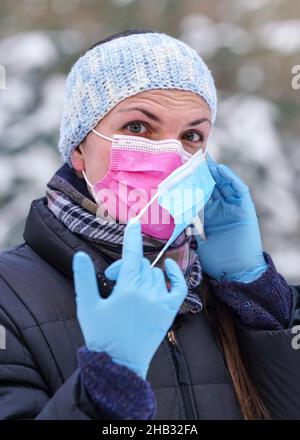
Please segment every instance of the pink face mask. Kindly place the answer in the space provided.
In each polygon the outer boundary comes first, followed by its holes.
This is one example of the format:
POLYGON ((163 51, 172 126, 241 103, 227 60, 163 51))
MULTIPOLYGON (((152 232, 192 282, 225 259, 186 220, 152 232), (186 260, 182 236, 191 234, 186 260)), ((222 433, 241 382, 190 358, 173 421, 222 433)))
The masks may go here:
MULTIPOLYGON (((83 172, 87 184, 91 187, 93 195, 98 205, 102 207, 103 216, 103 205, 107 210, 105 214, 108 220, 112 220, 126 224, 129 218, 135 217, 148 203, 155 195, 158 185, 176 169, 189 159, 192 155, 185 151, 180 141, 173 139, 154 141, 143 137, 127 135, 114 135, 112 139, 101 134, 93 129, 92 131, 99 136, 112 142, 110 162, 110 168, 103 178, 92 185, 83 172)), ((155 199, 151 205, 140 218, 143 233, 159 239, 169 239, 174 229, 174 220, 167 210, 161 207, 155 199)))

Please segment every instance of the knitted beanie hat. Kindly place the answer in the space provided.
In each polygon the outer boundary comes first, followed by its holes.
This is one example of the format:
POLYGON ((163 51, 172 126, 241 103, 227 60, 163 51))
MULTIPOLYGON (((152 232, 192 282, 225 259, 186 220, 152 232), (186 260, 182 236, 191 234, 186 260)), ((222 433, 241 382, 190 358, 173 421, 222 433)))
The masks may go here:
POLYGON ((156 89, 179 89, 193 92, 201 96, 207 103, 211 111, 213 123, 216 116, 217 99, 214 81, 207 66, 197 52, 186 44, 179 40, 166 34, 157 32, 147 32, 124 36, 108 41, 89 50, 75 62, 67 78, 65 91, 64 104, 58 147, 65 161, 71 166, 70 158, 72 152, 83 140, 86 136, 113 107, 124 99, 144 91, 156 89))

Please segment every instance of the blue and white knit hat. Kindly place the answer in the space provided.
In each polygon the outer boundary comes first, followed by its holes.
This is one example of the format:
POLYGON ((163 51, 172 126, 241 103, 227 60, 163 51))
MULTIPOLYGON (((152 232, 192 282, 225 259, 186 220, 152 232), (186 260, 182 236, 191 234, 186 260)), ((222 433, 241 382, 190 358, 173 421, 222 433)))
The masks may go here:
POLYGON ((89 50, 75 62, 67 78, 65 93, 63 114, 58 147, 65 161, 71 165, 70 159, 71 153, 83 140, 86 136, 113 107, 124 99, 144 91, 156 89, 179 89, 193 92, 201 96, 207 103, 211 110, 213 123, 216 116, 217 99, 214 81, 208 67, 196 51, 181 41, 164 33, 152 32, 143 33, 124 36, 108 41, 89 50))

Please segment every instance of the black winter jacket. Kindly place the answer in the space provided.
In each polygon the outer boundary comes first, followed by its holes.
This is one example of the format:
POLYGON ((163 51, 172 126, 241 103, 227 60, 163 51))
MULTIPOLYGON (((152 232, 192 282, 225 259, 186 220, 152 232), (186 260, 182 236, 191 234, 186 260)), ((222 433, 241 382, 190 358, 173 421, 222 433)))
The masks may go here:
MULTIPOLYGON (((45 197, 32 202, 24 233, 25 242, 1 253, 0 258, 0 323, 6 330, 6 349, 0 349, 0 419, 95 419, 99 417, 82 383, 76 357, 77 349, 85 343, 76 316, 72 269, 72 257, 76 251, 83 250, 89 253, 95 264, 101 292, 105 294, 104 270, 110 262, 87 242, 69 231, 48 209, 45 197)), ((241 419, 242 417, 235 395, 232 382, 221 350, 206 315, 202 312, 198 314, 178 315, 172 326, 179 347, 175 350, 166 336, 152 359, 147 376, 156 398, 157 408, 155 419, 181 420, 206 419, 241 419)), ((237 323, 238 335, 243 353, 265 403, 273 419, 300 419, 300 350, 292 347, 292 339, 296 336, 291 328, 280 331, 253 331, 237 323)), ((294 296, 293 325, 300 324, 300 287, 291 286, 294 296)))

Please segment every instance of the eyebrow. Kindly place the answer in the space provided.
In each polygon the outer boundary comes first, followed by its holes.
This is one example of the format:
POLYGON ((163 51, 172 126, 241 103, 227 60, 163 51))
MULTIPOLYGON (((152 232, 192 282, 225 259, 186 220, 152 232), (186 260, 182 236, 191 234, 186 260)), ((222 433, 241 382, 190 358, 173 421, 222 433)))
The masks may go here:
MULTIPOLYGON (((119 110, 119 112, 132 111, 139 111, 141 112, 150 119, 154 120, 155 122, 162 123, 162 120, 157 116, 145 109, 141 108, 126 108, 128 109, 119 110)), ((195 126, 200 124, 204 122, 209 122, 207 123, 211 124, 211 121, 207 118, 201 118, 194 121, 189 124, 186 125, 189 126, 195 126)))

